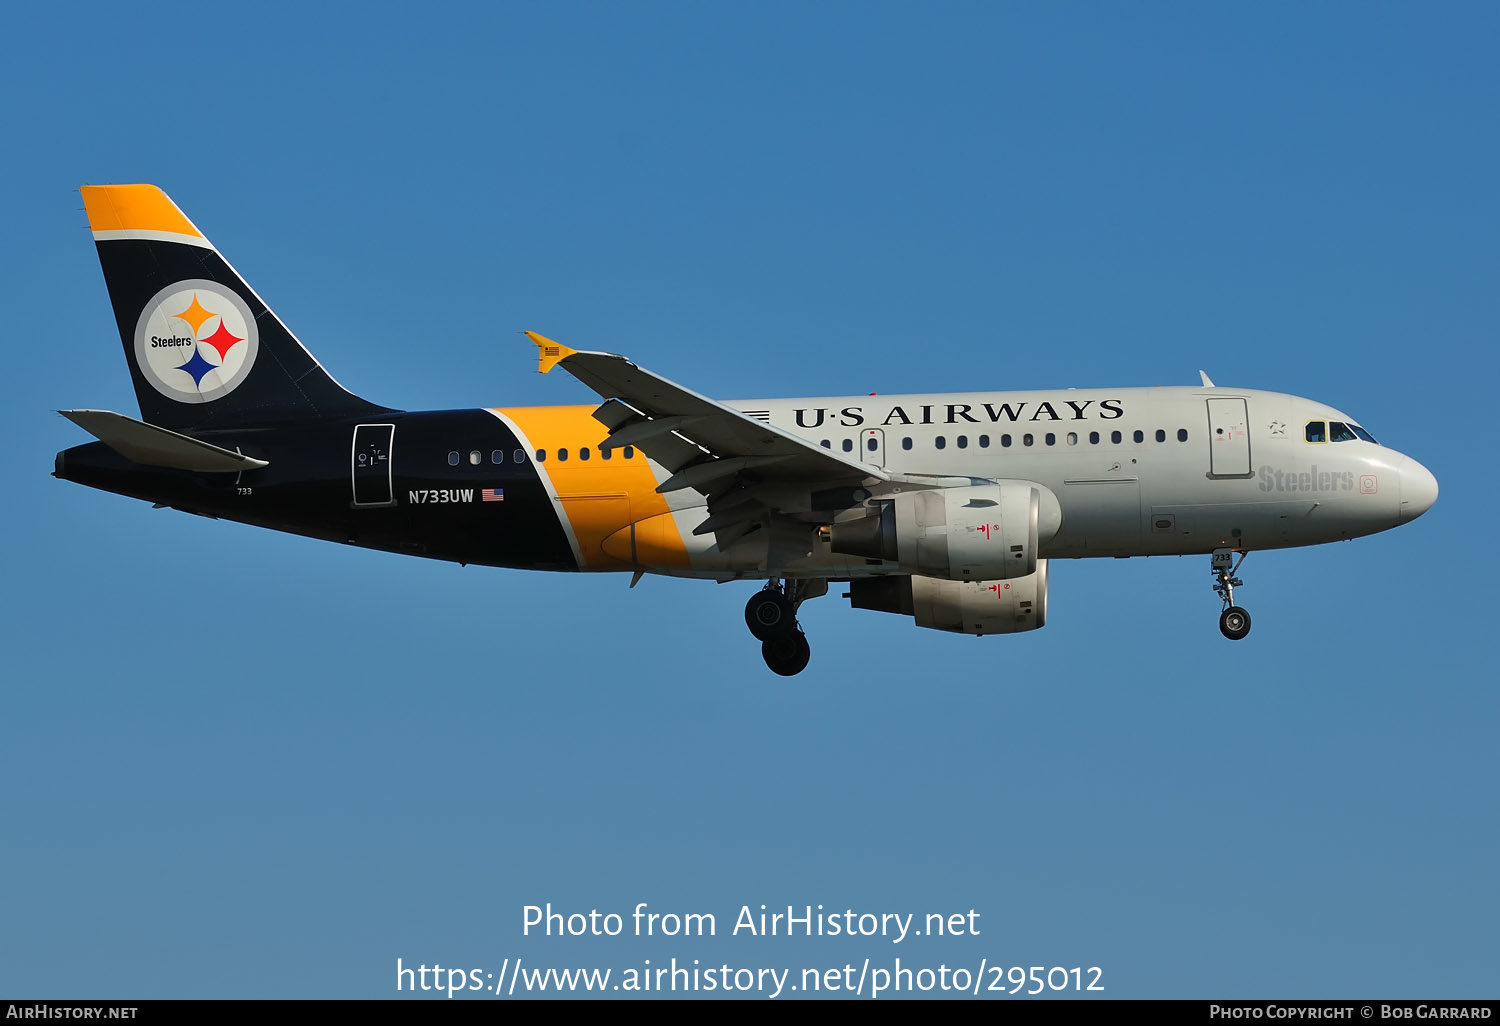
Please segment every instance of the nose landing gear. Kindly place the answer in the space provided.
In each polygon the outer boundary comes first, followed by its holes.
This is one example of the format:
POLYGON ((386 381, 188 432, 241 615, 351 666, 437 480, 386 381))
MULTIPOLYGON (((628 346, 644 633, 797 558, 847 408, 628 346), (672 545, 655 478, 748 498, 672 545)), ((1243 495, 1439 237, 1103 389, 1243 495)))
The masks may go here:
POLYGON ((802 580, 787 580, 784 585, 773 578, 764 589, 754 594, 746 605, 745 621, 753 636, 762 643, 762 655, 769 669, 781 676, 795 676, 806 667, 810 659, 810 646, 796 619, 796 610, 803 601, 827 593, 827 581, 822 579, 802 580))
POLYGON ((1234 561, 1234 549, 1215 549, 1212 555, 1212 572, 1216 580, 1214 591, 1222 600, 1224 607, 1219 619, 1219 627, 1222 634, 1230 640, 1241 640, 1250 632, 1251 619, 1247 610, 1234 604, 1234 588, 1245 583, 1235 575, 1249 552, 1241 552, 1238 561, 1234 561))

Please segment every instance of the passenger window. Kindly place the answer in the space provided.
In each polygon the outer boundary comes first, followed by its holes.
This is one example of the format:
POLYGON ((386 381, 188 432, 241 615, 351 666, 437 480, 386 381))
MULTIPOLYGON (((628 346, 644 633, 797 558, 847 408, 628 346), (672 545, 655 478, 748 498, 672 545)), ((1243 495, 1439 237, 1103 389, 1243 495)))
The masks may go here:
POLYGON ((846 438, 842 442, 842 449, 846 452, 852 452, 854 447, 851 439, 846 438))
POLYGON ((1034 436, 1030 433, 1023 435, 1022 442, 1023 446, 1032 446, 1034 443, 1034 436))
POLYGON ((451 451, 448 455, 448 464, 455 467, 459 465, 461 458, 459 451, 451 451))
POLYGON ((635 452, 635 448, 632 446, 626 446, 624 449, 624 458, 628 460, 634 458, 635 452))
POLYGON ((1003 434, 1001 437, 1001 447, 1011 447, 1012 443, 1012 437, 1008 434, 1003 434))
POLYGON ((1133 442, 1140 443, 1144 441, 1144 433, 1140 430, 1135 430, 1133 433, 1133 442))
POLYGON ((826 439, 820 441, 821 446, 826 449, 831 449, 831 441, 826 439))
POLYGON ((1177 440, 1180 442, 1186 442, 1188 439, 1188 433, 1187 429, 1179 429, 1177 432, 1177 440))
POLYGON ((1112 444, 1120 444, 1122 441, 1122 433, 1117 430, 1111 432, 1111 440, 1112 444))
POLYGON ((1320 421, 1313 421, 1307 423, 1305 430, 1305 438, 1307 442, 1314 443, 1321 443, 1327 441, 1324 422, 1320 421))
POLYGON ((967 436, 962 435, 957 437, 956 442, 957 447, 961 449, 967 448, 968 442, 967 436))
POLYGON ((491 452, 491 464, 501 464, 505 461, 503 451, 497 449, 491 452))
POLYGON ((1338 442, 1353 440, 1357 440, 1355 433, 1345 424, 1341 422, 1329 422, 1329 436, 1331 441, 1338 442))
POLYGON ((1055 444, 1056 440, 1055 434, 1051 433, 1047 433, 1045 436, 1045 445, 1051 446, 1055 444))
POLYGON ((940 435, 935 437, 935 447, 940 450, 944 449, 946 446, 946 440, 944 436, 940 435))
POLYGON ((1101 437, 1099 432, 1095 431, 1090 432, 1089 439, 1090 444, 1099 444, 1101 437))
POLYGON ((876 438, 872 436, 867 441, 867 450, 874 453, 878 447, 878 442, 876 438))
POLYGON ((614 451, 612 448, 608 448, 601 446, 599 451, 601 459, 607 461, 611 459, 614 451))
POLYGON ((901 444, 903 450, 911 450, 913 446, 913 441, 911 437, 903 437, 901 444))
POLYGON ((1162 443, 1166 441, 1166 432, 1162 429, 1157 429, 1155 433, 1155 439, 1158 443, 1162 443))
POLYGON ((477 450, 469 452, 469 464, 476 466, 480 465, 482 458, 481 452, 477 450))
POLYGON ((1078 444, 1078 436, 1076 432, 1069 432, 1066 437, 1067 443, 1070 447, 1078 444))
POLYGON ((546 449, 537 449, 535 455, 537 462, 545 462, 546 458, 546 449))
POLYGON ((984 448, 988 448, 990 445, 990 437, 987 435, 980 435, 978 439, 979 447, 984 448))
POLYGON ((582 447, 579 452, 579 460, 586 461, 590 459, 590 447, 582 447))
POLYGON ((568 459, 568 448, 560 448, 557 452, 557 459, 560 463, 568 459))
POLYGON ((526 458, 524 450, 517 448, 512 455, 513 461, 518 464, 526 462, 526 458))

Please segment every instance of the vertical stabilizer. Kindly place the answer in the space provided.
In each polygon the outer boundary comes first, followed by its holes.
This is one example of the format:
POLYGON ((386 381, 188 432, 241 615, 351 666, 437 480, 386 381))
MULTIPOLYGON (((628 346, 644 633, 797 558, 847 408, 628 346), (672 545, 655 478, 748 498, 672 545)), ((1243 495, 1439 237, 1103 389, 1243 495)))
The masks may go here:
POLYGON ((83 186, 82 194, 144 421, 175 430, 207 429, 261 421, 366 415, 386 410, 359 398, 337 383, 162 190, 151 184, 83 186))

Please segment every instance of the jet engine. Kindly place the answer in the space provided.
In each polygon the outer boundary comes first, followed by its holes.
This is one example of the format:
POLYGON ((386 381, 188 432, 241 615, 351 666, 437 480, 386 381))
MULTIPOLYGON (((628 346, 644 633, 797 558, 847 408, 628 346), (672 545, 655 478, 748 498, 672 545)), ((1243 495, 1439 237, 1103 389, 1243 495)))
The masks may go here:
POLYGON ((1028 576, 1037 570, 1039 544, 1054 536, 1061 524, 1061 510, 1056 496, 1045 486, 1029 481, 995 481, 962 486, 915 490, 873 500, 867 505, 879 505, 877 514, 831 525, 827 535, 832 552, 893 562, 909 574, 958 581, 1009 580, 1028 576))
POLYGON ((1018 633, 1043 627, 1046 621, 1048 572, 1046 559, 1036 561, 1034 572, 1026 576, 1007 580, 952 581, 902 575, 859 579, 850 582, 851 607, 912 615, 917 626, 973 635, 1018 633))

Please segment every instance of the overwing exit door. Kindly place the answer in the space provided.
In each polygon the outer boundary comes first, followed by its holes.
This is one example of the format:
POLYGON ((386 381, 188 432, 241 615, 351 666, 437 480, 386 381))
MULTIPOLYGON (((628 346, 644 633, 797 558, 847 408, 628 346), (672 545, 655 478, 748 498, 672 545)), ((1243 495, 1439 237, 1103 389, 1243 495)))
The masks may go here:
POLYGON ((861 461, 879 467, 883 467, 885 460, 885 440, 883 430, 878 428, 869 428, 861 431, 860 448, 860 455, 861 461))
POLYGON ((394 424, 365 424, 356 426, 354 430, 351 457, 351 475, 354 507, 374 507, 394 505, 392 481, 392 462, 391 458, 394 424))

